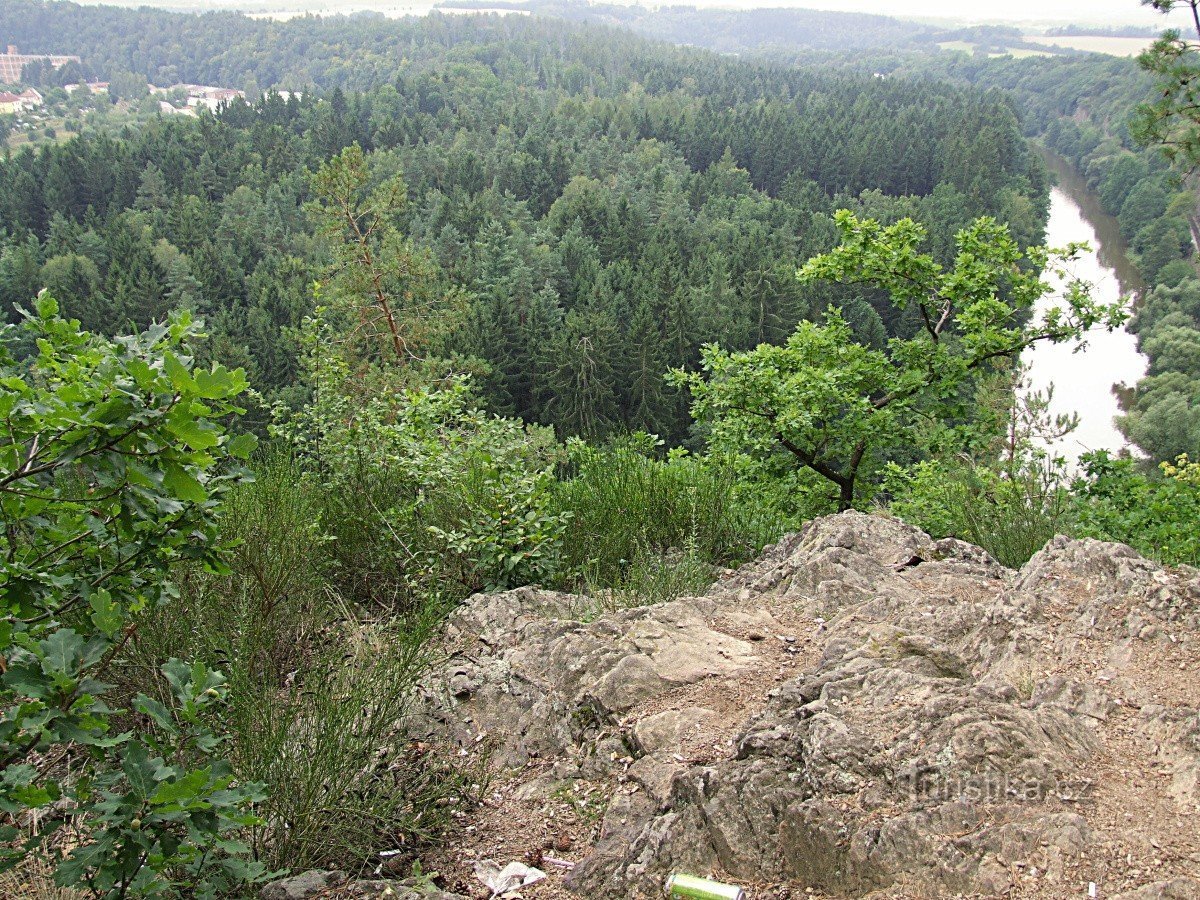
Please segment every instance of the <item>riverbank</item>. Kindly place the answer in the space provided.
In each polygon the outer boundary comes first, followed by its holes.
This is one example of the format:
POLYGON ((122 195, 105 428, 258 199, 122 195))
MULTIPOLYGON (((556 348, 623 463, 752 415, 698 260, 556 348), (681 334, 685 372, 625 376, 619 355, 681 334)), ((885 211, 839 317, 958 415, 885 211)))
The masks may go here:
MULTIPOLYGON (((1105 449, 1115 454, 1131 447, 1114 422, 1122 411, 1118 394, 1145 376, 1148 362, 1138 349, 1136 336, 1124 328, 1110 332, 1098 327, 1089 332, 1084 346, 1040 344, 1023 354, 1022 361, 1028 368, 1028 386, 1030 391, 1054 391, 1049 409, 1052 414, 1078 415, 1079 425, 1073 432, 1050 446, 1073 465, 1084 452, 1105 449)), ((1108 304, 1124 297, 1131 305, 1146 286, 1128 255, 1116 219, 1104 211, 1099 199, 1066 160, 1047 150, 1040 152, 1059 183, 1052 189, 1050 212, 1045 241, 1049 246, 1062 247, 1075 242, 1086 242, 1091 249, 1079 257, 1071 267, 1070 276, 1090 285, 1096 298, 1108 304)), ((1039 315, 1061 302, 1061 292, 1045 296, 1036 311, 1039 315)))

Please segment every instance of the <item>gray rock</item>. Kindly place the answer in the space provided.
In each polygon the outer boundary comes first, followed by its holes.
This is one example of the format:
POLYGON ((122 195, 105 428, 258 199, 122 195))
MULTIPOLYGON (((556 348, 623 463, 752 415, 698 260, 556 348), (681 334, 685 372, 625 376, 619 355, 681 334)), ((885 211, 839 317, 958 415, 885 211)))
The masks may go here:
POLYGON ((717 719, 717 714, 711 710, 700 707, 694 707, 678 710, 669 710, 644 718, 637 722, 633 729, 633 735, 639 750, 644 753, 671 752, 677 750, 683 740, 711 725, 717 719))
POLYGON ((643 789, 647 797, 656 805, 661 808, 666 806, 670 797, 672 785, 675 776, 686 771, 688 767, 665 754, 655 754, 640 758, 631 765, 627 773, 629 778, 643 789))
POLYGON ((259 893, 260 900, 306 900, 332 888, 345 884, 347 880, 346 872, 339 871, 309 870, 301 874, 280 880, 264 886, 259 893))
MULTIPOLYGON (((612 775, 618 787, 603 819, 594 851, 572 869, 567 886, 595 900, 661 894, 662 878, 674 871, 722 871, 745 882, 797 882, 838 896, 899 887, 918 896, 1001 894, 1014 888, 1014 862, 1052 881, 1101 840, 1081 812, 1102 730, 1119 709, 1116 698, 1136 699, 1141 728, 1170 776, 1164 792, 1183 807, 1200 800, 1200 717, 1193 706, 1163 706, 1140 694, 1137 658, 1181 629, 1200 630, 1200 575, 1168 572, 1124 546, 1055 538, 1018 573, 1005 570, 980 549, 952 540, 936 541, 902 522, 851 512, 816 520, 715 584, 706 597, 611 613, 587 622, 575 619, 578 600, 528 589, 473 598, 453 617, 448 630, 457 654, 428 680, 423 715, 431 739, 492 748, 493 758, 513 770, 539 758, 554 760, 553 778, 612 775), (706 679, 737 679, 779 665, 776 640, 744 641, 722 631, 716 622, 770 622, 782 610, 824 619, 813 666, 758 693, 743 715, 732 755, 701 766, 679 761, 675 751, 699 730, 728 724, 703 705, 706 679), (646 704, 668 711, 639 716, 646 704)), ((1131 898, 1196 896, 1190 883, 1167 881, 1131 898)))
POLYGON ((497 761, 504 767, 520 767, 531 759, 570 755, 584 748, 594 750, 602 733, 616 732, 619 716, 666 691, 713 677, 728 676, 757 665, 761 659, 754 645, 713 629, 706 620, 716 607, 711 600, 690 600, 618 612, 591 622, 538 617, 546 609, 562 612, 571 606, 562 596, 523 590, 471 598, 451 619, 449 631, 460 652, 426 681, 425 727, 432 738, 449 737, 463 747, 472 747, 485 738, 490 740, 497 761))
POLYGON ((362 879, 350 881, 344 872, 334 871, 311 870, 304 873, 266 885, 259 891, 260 900, 305 900, 326 895, 330 891, 336 889, 337 896, 349 900, 469 900, 461 895, 441 891, 422 879, 414 878, 399 880, 362 879))

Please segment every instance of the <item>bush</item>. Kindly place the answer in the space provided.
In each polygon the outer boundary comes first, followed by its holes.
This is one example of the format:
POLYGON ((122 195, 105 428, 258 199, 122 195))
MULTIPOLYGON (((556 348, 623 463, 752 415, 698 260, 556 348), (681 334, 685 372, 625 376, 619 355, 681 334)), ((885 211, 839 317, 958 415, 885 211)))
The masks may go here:
POLYGON ((582 588, 592 600, 600 600, 590 612, 668 602, 687 596, 700 594, 713 583, 716 567, 700 555, 694 543, 690 541, 686 548, 678 550, 655 551, 639 546, 615 577, 602 578, 597 571, 584 572, 582 588))
POLYGON ((321 496, 319 516, 328 537, 332 576, 342 594, 355 601, 385 608, 402 609, 432 592, 460 598, 479 590, 504 588, 547 580, 554 572, 567 518, 550 508, 556 448, 551 431, 488 415, 471 405, 468 381, 453 377, 433 385, 408 388, 399 396, 374 397, 358 403, 332 391, 324 391, 307 411, 279 430, 299 453, 313 488, 321 496))
POLYGON ((921 528, 936 538, 955 537, 983 547, 1005 566, 1016 568, 1024 564, 1054 536, 1069 529, 1070 498, 1057 469, 1051 461, 1032 462, 1009 471, 993 469, 964 459, 951 462, 940 460, 923 461, 905 470, 893 465, 887 471, 884 487, 890 498, 889 512, 921 528))
POLYGON ((35 357, 18 363, 9 354, 10 328, 0 349, 0 409, 7 426, 0 442, 0 501, 7 526, 0 538, 0 594, 5 614, 0 629, 0 654, 6 661, 0 681, 0 811, 6 819, 0 841, 18 839, 17 822, 43 816, 42 829, 27 841, 0 849, 0 861, 10 865, 31 854, 56 867, 55 881, 103 896, 178 896, 182 887, 207 896, 263 875, 262 865, 248 862, 236 833, 255 822, 249 807, 263 798, 258 785, 238 781, 221 755, 222 744, 213 727, 228 696, 223 676, 200 662, 188 664, 170 656, 159 661, 164 690, 159 698, 137 693, 128 698, 133 711, 111 709, 104 677, 135 630, 140 613, 165 607, 177 595, 170 571, 181 559, 210 572, 224 570, 224 548, 217 539, 216 518, 223 496, 245 475, 237 461, 253 448, 253 438, 230 436, 221 423, 239 411, 233 401, 246 386, 243 372, 195 367, 189 346, 198 334, 186 314, 131 337, 110 341, 81 332, 78 322, 60 319, 56 302, 43 292, 24 327, 37 340, 35 357), (64 810, 83 828, 69 852, 45 839, 63 824, 64 810), (118 726, 136 720, 137 733, 118 726))
POLYGON ((390 613, 374 621, 365 621, 355 604, 337 592, 331 561, 335 545, 321 529, 320 514, 327 499, 292 458, 274 454, 259 461, 255 482, 239 486, 229 497, 220 527, 237 544, 229 559, 231 577, 216 577, 194 568, 180 578, 180 599, 168 610, 145 617, 120 673, 131 686, 153 692, 163 686, 140 681, 166 655, 179 652, 224 666, 231 689, 226 724, 230 737, 229 758, 239 778, 267 783, 272 790, 256 809, 260 820, 250 834, 255 854, 272 868, 365 867, 380 849, 415 848, 444 829, 462 788, 461 775, 431 752, 414 752, 405 732, 405 718, 417 683, 431 661, 431 634, 446 608, 435 596, 399 616, 390 613))
POLYGON ((661 589, 669 582, 688 593, 711 581, 711 567, 744 561, 776 535, 772 523, 761 520, 752 505, 739 501, 736 475, 732 467, 717 460, 676 454, 660 460, 652 455, 659 442, 643 433, 601 449, 576 440, 570 443, 570 466, 555 491, 557 508, 572 518, 563 538, 561 568, 557 583, 564 587, 614 588, 627 594, 658 584, 650 593, 657 600, 677 591, 661 589), (675 564, 687 569, 668 574, 675 564))
POLYGON ((1159 477, 1153 477, 1139 470, 1138 464, 1129 459, 1113 459, 1103 451, 1083 456, 1084 474, 1074 484, 1076 499, 1074 513, 1079 535, 1128 544, 1144 555, 1170 565, 1200 565, 1200 533, 1196 529, 1200 518, 1200 465, 1190 462, 1185 454, 1172 463, 1161 463, 1159 477))

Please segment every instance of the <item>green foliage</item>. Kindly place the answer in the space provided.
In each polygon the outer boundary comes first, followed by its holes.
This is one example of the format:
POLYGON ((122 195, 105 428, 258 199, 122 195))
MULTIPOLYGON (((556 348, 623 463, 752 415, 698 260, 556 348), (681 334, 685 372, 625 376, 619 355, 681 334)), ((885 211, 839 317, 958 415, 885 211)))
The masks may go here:
POLYGON ((604 448, 571 441, 569 473, 555 488, 555 505, 572 519, 564 536, 558 582, 567 588, 583 583, 594 589, 608 588, 660 598, 679 590, 690 593, 708 581, 713 566, 741 563, 782 533, 782 522, 759 508, 753 498, 741 498, 735 469, 724 461, 676 452, 663 459, 653 456, 659 444, 654 437, 639 433, 604 448))
MULTIPOLYGON (((1139 59, 1140 66, 1156 77, 1160 90, 1158 98, 1139 107, 1131 128, 1140 141, 1160 146, 1172 162, 1190 170, 1200 161, 1200 116, 1197 112, 1200 89, 1196 86, 1200 71, 1200 43, 1187 37, 1178 29, 1169 29, 1139 59)), ((1146 3, 1164 14, 1176 9, 1189 10, 1194 22, 1200 5, 1194 0, 1150 0, 1146 3)), ((1195 28, 1195 37, 1200 40, 1200 23, 1195 28)))
POLYGON ((1076 339, 1095 324, 1114 327, 1125 318, 1119 305, 1098 305, 1079 280, 1067 280, 1062 305, 1050 308, 1039 320, 1028 317, 1035 303, 1053 289, 1038 273, 1046 268, 1055 273, 1079 248, 1054 251, 1034 247, 1022 254, 1004 226, 983 217, 958 234, 955 266, 947 271, 919 248, 926 231, 908 218, 889 226, 842 211, 836 216, 844 244, 812 260, 801 271, 801 278, 870 285, 885 290, 897 311, 913 313, 920 324, 913 338, 892 338, 885 352, 857 344, 840 313, 831 309, 824 324, 802 322, 783 347, 768 346, 733 354, 713 345, 703 349, 701 373, 675 372, 675 380, 692 390, 694 418, 710 428, 709 442, 718 452, 769 456, 782 451, 838 488, 838 509, 851 507, 859 479, 877 472, 890 445, 912 446, 922 419, 951 419, 964 410, 960 394, 976 374, 985 374, 995 361, 1014 358, 1025 348, 1039 341, 1061 342, 1076 339))
POLYGON ((449 594, 461 596, 485 588, 502 588, 546 580, 554 570, 567 517, 551 508, 555 449, 552 432, 483 413, 472 404, 467 379, 455 376, 427 383, 384 369, 352 371, 327 325, 313 322, 309 361, 313 387, 313 402, 275 430, 290 443, 321 486, 321 518, 330 535, 335 579, 346 596, 359 601, 399 606, 450 584, 449 594))
POLYGON ((1075 511, 1078 533, 1082 536, 1125 543, 1147 556, 1172 565, 1200 565, 1200 536, 1195 528, 1200 519, 1200 473, 1184 454, 1174 464, 1162 463, 1161 477, 1153 477, 1139 470, 1132 459, 1113 459, 1105 452, 1097 452, 1083 457, 1084 473, 1072 488, 1078 498, 1075 511))
MULTIPOLYGON (((1124 289, 1142 294, 1135 325, 1153 368, 1162 369, 1157 350, 1178 350, 1178 340, 1150 341, 1157 323, 1173 311, 1185 312, 1195 322, 1195 268, 1189 222, 1195 215, 1195 195, 1178 176, 1194 167, 1197 143, 1196 110, 1189 107, 1196 92, 1197 43, 1190 34, 1170 33, 1143 56, 1141 72, 1137 62, 1099 55, 1020 60, 995 60, 950 68, 934 63, 938 73, 984 88, 999 88, 1009 93, 1022 113, 1026 131, 1065 159, 1098 195, 1105 210, 1116 217, 1138 271, 1118 265, 1124 289)), ((1152 459, 1167 459, 1196 448, 1195 386, 1189 373, 1174 371, 1142 378, 1120 424, 1123 434, 1152 459)), ((1191 11, 1192 3, 1167 0, 1156 7, 1191 11)), ((1180 356, 1170 352, 1167 362, 1173 365, 1180 356)))
POLYGON ((1054 536, 1071 530, 1069 495, 1061 471, 1050 465, 1025 465, 1013 471, 999 470, 964 459, 923 461, 906 470, 892 465, 886 474, 883 487, 890 496, 889 512, 925 530, 934 538, 955 537, 984 548, 1004 566, 1019 568, 1054 536))
POLYGON ((1050 413, 1054 390, 1031 391, 1019 368, 1016 373, 1002 373, 982 386, 977 402, 983 412, 975 453, 939 453, 906 468, 890 463, 884 476, 884 493, 888 500, 888 512, 917 525, 936 538, 955 537, 982 547, 1005 566, 1019 568, 1055 535, 1072 531, 1071 501, 1065 460, 1047 450, 1075 429, 1079 416, 1050 413), (988 413, 996 414, 988 426, 988 413))
MULTIPOLYGON (((23 326, 36 342, 37 356, 21 364, 0 348, 0 409, 6 425, 0 441, 0 509, 3 513, 0 651, 9 661, 0 680, 1 809, 11 817, 67 800, 91 834, 57 869, 58 883, 84 886, 100 896, 175 895, 181 881, 207 896, 263 870, 239 859, 244 849, 230 833, 253 822, 248 807, 262 796, 257 785, 233 782, 209 723, 225 697, 222 676, 204 666, 168 660, 161 671, 170 685, 169 705, 143 695, 133 698, 133 710, 148 721, 139 735, 113 729, 128 714, 107 705, 104 675, 144 612, 169 604, 176 594, 169 571, 183 560, 217 572, 225 568, 215 520, 223 496, 245 473, 238 463, 254 446, 253 438, 229 435, 221 421, 238 411, 233 401, 246 386, 243 372, 195 367, 188 345, 198 334, 186 314, 131 337, 109 342, 80 331, 78 322, 59 318, 57 302, 43 293, 23 326), (71 747, 79 750, 71 767, 62 764, 71 747)), ((38 840, 5 853, 9 866, 24 853, 52 853, 38 840)))
POLYGON ((200 663, 188 664, 171 658, 161 670, 170 686, 173 704, 169 707, 143 694, 136 696, 132 708, 149 722, 136 737, 122 741, 119 769, 98 767, 91 781, 72 792, 86 812, 87 842, 71 852, 55 873, 58 884, 85 887, 97 896, 220 896, 263 877, 264 866, 248 860, 249 847, 237 836, 260 820, 248 808, 266 797, 260 785, 235 779, 230 763, 214 757, 224 744, 207 724, 217 706, 226 705, 228 694, 223 676, 200 663))
POLYGON ((583 581, 583 590, 594 600, 599 600, 600 607, 622 608, 670 602, 686 596, 702 594, 714 581, 717 569, 701 556, 693 543, 682 549, 658 553, 639 545, 631 559, 627 560, 616 578, 601 579, 586 572, 583 581))
POLYGON ((429 264, 417 254, 395 225, 407 201, 407 187, 399 174, 373 179, 361 147, 356 142, 322 164, 311 180, 316 200, 307 207, 318 226, 318 234, 327 240, 332 252, 328 293, 332 310, 338 310, 359 334, 359 344, 377 344, 368 349, 377 356, 382 348, 399 363, 415 362, 438 327, 445 303, 435 290, 431 292, 429 264))
POLYGON ((253 845, 272 866, 300 871, 310 868, 367 867, 383 848, 403 847, 413 853, 448 835, 456 805, 467 802, 467 778, 478 773, 461 771, 461 764, 442 755, 443 749, 415 746, 405 720, 417 695, 418 679, 428 671, 436 630, 445 614, 445 605, 431 602, 419 611, 394 620, 363 622, 348 614, 330 633, 338 638, 314 649, 285 691, 267 683, 249 684, 233 710, 233 729, 238 742, 234 762, 239 772, 274 786, 271 798, 258 809, 262 824, 253 831, 253 845))
POLYGON ((166 685, 144 680, 160 659, 176 653, 223 665, 229 680, 227 756, 239 780, 267 783, 271 793, 255 807, 259 821, 245 834, 257 858, 273 869, 302 870, 315 867, 366 868, 383 846, 416 850, 444 834, 457 804, 464 802, 464 777, 436 748, 415 749, 405 724, 418 680, 427 672, 436 645, 431 639, 448 606, 440 597, 411 598, 405 614, 370 615, 338 592, 331 531, 348 533, 363 522, 329 523, 321 486, 288 456, 270 455, 256 460, 256 480, 233 489, 224 505, 219 529, 234 546, 228 557, 230 574, 219 578, 193 566, 180 574, 179 597, 171 606, 144 618, 113 675, 121 690, 160 693, 166 685))

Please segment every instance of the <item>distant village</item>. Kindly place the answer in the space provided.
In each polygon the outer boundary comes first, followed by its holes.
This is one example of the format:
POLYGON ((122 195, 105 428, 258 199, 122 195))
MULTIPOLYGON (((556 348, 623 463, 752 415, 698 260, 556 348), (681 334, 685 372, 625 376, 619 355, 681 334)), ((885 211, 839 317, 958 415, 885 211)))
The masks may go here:
MULTIPOLYGON (((159 111, 165 115, 196 116, 201 107, 215 112, 221 105, 238 98, 245 99, 244 91, 224 87, 194 84, 177 84, 167 87, 148 85, 150 95, 159 97, 159 111)), ((48 64, 57 70, 71 63, 81 65, 81 57, 64 55, 22 54, 14 45, 9 45, 6 52, 0 55, 0 85, 20 85, 27 65, 39 63, 48 64)), ((44 95, 33 87, 27 87, 19 93, 14 90, 0 90, 0 115, 19 115, 32 112, 45 104, 44 95)), ((109 94, 109 82, 92 81, 66 84, 62 87, 69 96, 83 90, 95 95, 109 94)))

